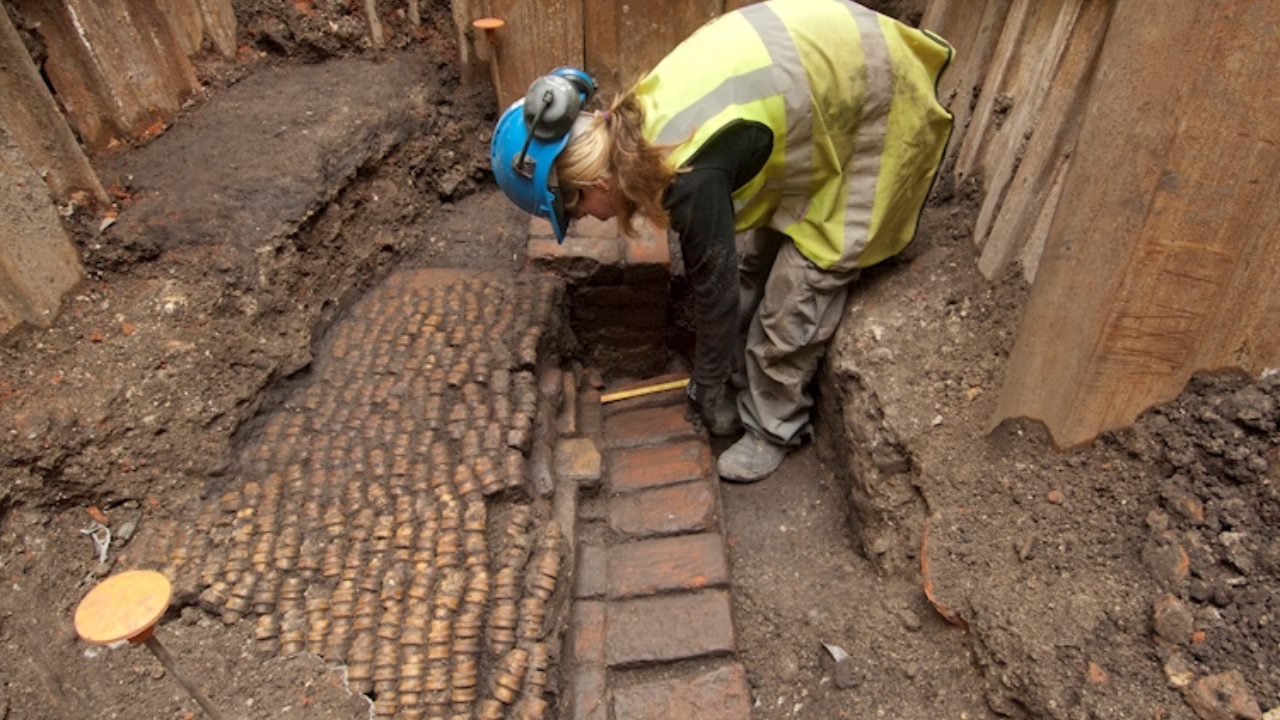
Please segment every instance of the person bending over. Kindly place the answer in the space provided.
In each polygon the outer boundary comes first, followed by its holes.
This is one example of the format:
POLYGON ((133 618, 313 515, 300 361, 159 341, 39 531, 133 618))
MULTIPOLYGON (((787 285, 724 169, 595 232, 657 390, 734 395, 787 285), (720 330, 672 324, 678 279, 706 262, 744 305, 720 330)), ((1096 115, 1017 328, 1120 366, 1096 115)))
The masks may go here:
POLYGON ((811 438, 811 383, 860 270, 901 252, 912 239, 952 128, 952 116, 936 99, 936 81, 952 57, 952 48, 940 38, 846 0, 770 0, 718 16, 691 35, 635 85, 598 110, 583 110, 596 86, 584 71, 563 67, 540 79, 498 121, 491 157, 500 188, 524 210, 550 219, 559 240, 574 217, 618 218, 621 233, 634 237, 633 219, 640 216, 677 235, 694 296, 695 342, 689 397, 710 434, 725 437, 746 433, 718 457, 717 470, 724 481, 755 482, 775 472, 790 449, 811 438))

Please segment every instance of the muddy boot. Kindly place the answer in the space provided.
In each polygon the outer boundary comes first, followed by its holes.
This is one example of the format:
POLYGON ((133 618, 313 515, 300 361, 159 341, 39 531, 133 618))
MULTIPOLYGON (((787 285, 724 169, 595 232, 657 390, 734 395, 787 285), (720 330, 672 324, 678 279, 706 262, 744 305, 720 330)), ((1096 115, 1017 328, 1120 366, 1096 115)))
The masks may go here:
POLYGON ((743 427, 739 417, 734 393, 725 384, 715 385, 689 384, 687 393, 691 404, 691 420, 702 425, 714 437, 733 437, 742 433, 743 427))
POLYGON ((763 480, 779 468, 789 451, 788 446, 772 442, 752 432, 748 432, 721 455, 717 462, 717 470, 722 480, 739 483, 752 483, 763 480))

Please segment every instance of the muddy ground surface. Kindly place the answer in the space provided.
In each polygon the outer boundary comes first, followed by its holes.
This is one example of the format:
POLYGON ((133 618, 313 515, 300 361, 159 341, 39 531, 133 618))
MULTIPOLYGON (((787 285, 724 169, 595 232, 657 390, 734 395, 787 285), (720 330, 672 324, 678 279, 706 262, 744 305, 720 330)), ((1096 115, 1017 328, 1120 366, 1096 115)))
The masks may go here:
MULTIPOLYGON (((1030 423, 986 427, 1027 288, 1016 275, 991 284, 976 274, 970 236, 975 190, 942 187, 927 212, 921 236, 905 258, 867 275, 834 346, 824 383, 880 378, 881 400, 912 455, 904 500, 921 522, 894 545, 869 545, 861 524, 874 521, 851 509, 848 447, 821 441, 792 455, 776 476, 761 485, 723 487, 740 652, 755 692, 757 718, 1255 718, 1280 704, 1280 542, 1274 530, 1280 522, 1280 378, 1203 377, 1127 431, 1063 453, 1030 423)), ((521 273, 525 222, 488 181, 487 142, 496 111, 485 89, 459 85, 449 8, 422 2, 423 24, 413 27, 389 5, 384 14, 389 50, 371 59, 362 17, 345 3, 241 3, 242 59, 202 66, 208 98, 151 145, 94 162, 119 200, 119 217, 111 227, 84 211, 68 218, 89 274, 51 329, 21 329, 0 341, 0 644, 0 718, 193 717, 199 709, 142 648, 96 649, 78 640, 70 622, 77 602, 116 562, 100 562, 87 531, 97 519, 141 533, 183 514, 230 477, 236 450, 310 362, 314 348, 342 310, 396 266, 415 265, 521 273), (339 133, 359 152, 318 154, 312 133, 339 133), (333 87, 361 89, 335 98, 333 87)), ((183 667, 239 718, 366 718, 369 705, 345 691, 340 671, 307 654, 268 661, 250 651, 249 631, 187 607, 164 618, 162 636, 183 667)), ((827 415, 820 424, 830 436, 841 420, 827 415)))

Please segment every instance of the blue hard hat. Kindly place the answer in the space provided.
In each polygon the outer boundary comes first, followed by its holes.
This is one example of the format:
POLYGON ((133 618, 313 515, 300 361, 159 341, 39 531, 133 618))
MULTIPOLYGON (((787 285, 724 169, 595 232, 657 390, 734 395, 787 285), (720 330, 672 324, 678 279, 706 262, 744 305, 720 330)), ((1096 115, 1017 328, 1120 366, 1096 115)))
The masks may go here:
POLYGON ((550 221, 559 242, 563 242, 569 221, 554 172, 555 161, 568 143, 573 122, 596 90, 594 82, 585 72, 572 68, 560 68, 534 81, 524 99, 516 101, 503 113, 496 127, 491 146, 491 164, 499 188, 522 210, 550 221))

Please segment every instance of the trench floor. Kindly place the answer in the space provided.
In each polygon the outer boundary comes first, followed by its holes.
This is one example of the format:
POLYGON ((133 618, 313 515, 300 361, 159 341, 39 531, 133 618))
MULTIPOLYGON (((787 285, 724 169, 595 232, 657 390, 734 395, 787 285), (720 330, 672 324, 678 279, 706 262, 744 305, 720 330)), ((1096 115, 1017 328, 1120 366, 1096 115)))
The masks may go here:
POLYGON ((634 720, 665 717, 749 718, 751 693, 737 652, 720 497, 707 437, 685 419, 684 393, 677 389, 603 404, 600 377, 560 357, 554 342, 566 285, 552 274, 529 275, 514 282, 467 271, 406 270, 395 273, 340 320, 322 346, 309 375, 255 429, 225 487, 182 522, 172 523, 130 549, 132 566, 159 569, 171 578, 178 604, 196 604, 229 624, 252 623, 255 648, 265 655, 315 654, 344 669, 349 690, 367 696, 377 718, 559 718, 634 720))

